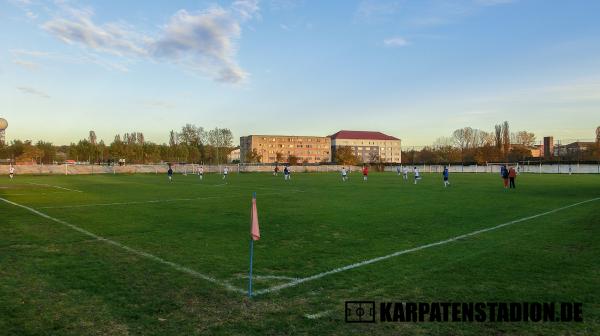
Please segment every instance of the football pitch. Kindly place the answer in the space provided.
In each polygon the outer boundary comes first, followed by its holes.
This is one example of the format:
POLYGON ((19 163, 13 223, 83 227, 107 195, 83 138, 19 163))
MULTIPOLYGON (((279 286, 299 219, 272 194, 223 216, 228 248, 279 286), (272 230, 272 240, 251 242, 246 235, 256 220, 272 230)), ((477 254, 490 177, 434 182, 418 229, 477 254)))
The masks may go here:
POLYGON ((337 173, 295 173, 290 181, 264 173, 230 174, 225 181, 218 175, 175 175, 171 184, 165 175, 17 176, 13 181, 4 176, 0 182, 0 335, 179 335, 394 334, 527 335, 565 334, 600 335, 600 175, 519 175, 515 190, 505 190, 498 174, 450 174, 451 187, 444 188, 440 174, 426 174, 417 185, 392 173, 371 173, 367 182, 355 171, 345 183, 337 173), (583 302, 583 322, 412 322, 346 323, 345 301, 384 302, 583 302), (254 244, 254 296, 248 299, 249 233, 251 196, 256 191, 261 237, 254 244))

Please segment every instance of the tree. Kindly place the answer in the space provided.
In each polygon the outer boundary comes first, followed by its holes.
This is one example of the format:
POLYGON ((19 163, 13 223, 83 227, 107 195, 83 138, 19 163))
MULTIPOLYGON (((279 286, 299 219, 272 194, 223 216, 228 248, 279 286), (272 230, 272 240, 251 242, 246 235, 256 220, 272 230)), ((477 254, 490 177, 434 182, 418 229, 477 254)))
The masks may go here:
POLYGON ((513 135, 513 143, 528 147, 533 146, 535 143, 535 138, 536 140, 535 134, 530 132, 524 131, 520 131, 513 135))
POLYGON ((521 145, 517 145, 511 149, 508 155, 508 160, 513 161, 524 160, 530 157, 531 157, 531 150, 521 145))
POLYGON ((504 154, 507 155, 510 149, 510 134, 509 125, 508 121, 504 121, 502 125, 502 146, 504 154))
POLYGON ((172 130, 170 132, 169 146, 173 147, 177 145, 178 141, 177 140, 178 138, 177 133, 172 130))
POLYGON ((600 127, 599 125, 596 129, 596 143, 599 144, 600 144, 600 127))
POLYGON ((95 131, 91 130, 89 132, 89 139, 88 137, 89 142, 93 145, 96 145, 97 137, 95 133, 95 131))
POLYGON ((189 146, 193 146, 200 147, 205 141, 206 137, 206 133, 202 127, 198 127, 192 124, 186 124, 177 135, 178 135, 179 142, 187 144, 189 146))
POLYGON ((24 142, 24 146, 23 151, 16 159, 16 163, 39 163, 44 155, 43 151, 35 146, 33 146, 30 140, 24 142))
POLYGON ((369 163, 376 164, 380 162, 380 158, 379 154, 375 153, 370 153, 369 156, 369 163))
POLYGON ((453 137, 455 145, 460 149, 461 157, 461 162, 464 161, 465 156, 468 149, 474 148, 477 142, 477 138, 480 131, 469 127, 464 128, 455 130, 453 133, 453 137))
POLYGON ((37 148, 42 152, 41 159, 41 163, 48 164, 52 163, 55 159, 56 155, 56 148, 50 142, 38 141, 36 145, 37 148))
POLYGON ((277 153, 276 151, 276 162, 281 162, 283 159, 283 155, 282 153, 278 151, 277 153))
POLYGON ((245 162, 250 163, 260 163, 261 161, 262 155, 259 154, 256 148, 255 147, 252 151, 247 153, 245 158, 245 162))
POLYGON ((502 148, 502 125, 498 124, 494 126, 494 133, 495 145, 497 149, 501 150, 502 148))
POLYGON ((215 129, 208 131, 208 142, 213 149, 215 150, 216 154, 216 158, 217 164, 224 162, 226 162, 227 156, 233 146, 233 134, 229 129, 225 128, 221 129, 216 127, 215 129))
POLYGON ((453 137, 454 145, 460 149, 462 152, 466 147, 467 141, 467 137, 465 133, 465 129, 458 129, 453 132, 453 137))
POLYGON ((287 162, 288 160, 289 165, 297 165, 299 160, 300 159, 296 156, 292 154, 289 154, 287 162))
POLYGON ((433 144, 433 147, 437 148, 442 147, 448 147, 452 146, 454 141, 452 137, 440 137, 436 139, 433 144))
POLYGON ((341 146, 336 149, 335 156, 335 162, 338 164, 350 165, 354 165, 358 162, 358 158, 354 155, 354 153, 351 147, 347 146, 341 146))

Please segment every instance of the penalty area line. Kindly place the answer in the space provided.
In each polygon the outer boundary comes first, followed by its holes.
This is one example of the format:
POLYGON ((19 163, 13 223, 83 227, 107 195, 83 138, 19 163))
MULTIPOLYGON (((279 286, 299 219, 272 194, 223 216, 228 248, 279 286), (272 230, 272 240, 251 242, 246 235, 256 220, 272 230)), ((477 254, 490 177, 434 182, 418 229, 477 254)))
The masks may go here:
MULTIPOLYGON (((113 206, 133 205, 158 203, 179 202, 203 200, 215 199, 232 198, 247 197, 249 196, 240 194, 238 195, 212 196, 189 198, 164 199, 156 200, 137 201, 123 202, 98 203, 86 204, 63 205, 61 206, 48 206, 38 207, 38 209, 58 209, 77 208, 90 207, 113 206)), ((261 196, 264 195, 270 196, 275 195, 282 195, 285 193, 262 193, 261 196)))
POLYGON ((153 261, 170 267, 178 271, 185 273, 194 277, 202 279, 214 284, 224 287, 227 290, 243 294, 247 294, 247 291, 202 273, 196 271, 189 268, 164 259, 149 253, 132 248, 110 239, 102 237, 70 223, 53 217, 27 206, 10 201, 0 197, 0 200, 4 202, 24 209, 39 216, 55 222, 61 224, 92 238, 114 246, 124 250, 128 252, 153 261))
POLYGON ((82 193, 84 191, 73 189, 71 189, 59 186, 38 183, 26 182, 27 184, 41 186, 50 187, 64 190, 76 192, 82 193))
POLYGON ((462 239, 470 237, 511 225, 544 216, 584 204, 600 200, 600 197, 595 198, 575 203, 537 214, 511 221, 491 227, 478 230, 457 236, 444 240, 399 251, 386 255, 351 264, 307 277, 298 279, 287 283, 260 290, 254 291, 252 295, 260 295, 278 291, 299 285, 303 283, 319 279, 329 275, 338 273, 357 268, 395 257, 401 255, 425 249, 450 243, 462 239))

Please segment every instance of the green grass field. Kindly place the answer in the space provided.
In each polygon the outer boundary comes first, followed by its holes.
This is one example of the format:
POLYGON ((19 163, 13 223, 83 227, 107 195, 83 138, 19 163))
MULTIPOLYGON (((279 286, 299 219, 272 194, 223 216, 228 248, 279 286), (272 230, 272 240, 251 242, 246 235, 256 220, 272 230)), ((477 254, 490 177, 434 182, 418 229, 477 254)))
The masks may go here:
POLYGON ((34 209, 40 213, 0 200, 0 335, 274 335, 301 334, 322 335, 373 334, 536 335, 561 334, 600 335, 600 200, 592 201, 473 236, 334 273, 269 292, 272 288, 337 268, 446 239, 600 197, 600 175, 519 175, 516 190, 505 191, 497 174, 452 174, 450 188, 443 188, 441 176, 426 174, 418 185, 403 182, 400 177, 390 173, 373 173, 365 184, 357 172, 344 184, 337 174, 294 174, 291 182, 284 182, 282 176, 258 174, 230 174, 226 185, 218 175, 207 175, 201 183, 197 176, 176 175, 172 184, 162 175, 19 176, 11 181, 5 176, 0 183, 0 198, 34 209), (349 324, 344 322, 344 302, 350 300, 429 302, 433 301, 584 302, 583 323, 397 323, 349 324), (249 248, 249 216, 252 191, 256 191, 262 239, 255 243, 255 288, 259 294, 251 299, 246 296, 249 248), (73 228, 77 228, 111 241, 94 238, 73 228))

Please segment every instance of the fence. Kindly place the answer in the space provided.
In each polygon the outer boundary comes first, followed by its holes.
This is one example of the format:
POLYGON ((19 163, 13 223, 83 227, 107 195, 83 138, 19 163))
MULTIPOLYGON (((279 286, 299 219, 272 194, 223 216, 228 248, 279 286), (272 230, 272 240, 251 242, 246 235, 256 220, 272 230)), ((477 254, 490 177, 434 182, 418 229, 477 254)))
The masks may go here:
MULTIPOLYGON (((600 163, 594 164, 521 164, 516 163, 512 164, 507 164, 507 166, 514 166, 519 173, 563 174, 600 174, 600 163)), ((489 164, 487 165, 446 165, 451 173, 499 173, 502 166, 502 164, 489 164)), ((409 168, 417 167, 421 172, 428 173, 440 173, 444 170, 444 165, 431 165, 424 164, 420 165, 409 165, 409 168)), ((398 166, 386 166, 384 171, 391 171, 396 172, 398 166)))
MULTIPOLYGON (((95 165, 70 165, 22 165, 14 166, 16 174, 61 175, 98 174, 126 174, 145 173, 164 174, 169 167, 165 165, 133 165, 117 166, 95 165)), ((517 168, 519 173, 590 174, 600 174, 600 164, 511 164, 517 168)), ((202 166, 205 173, 221 173, 226 166, 232 172, 244 173, 259 172, 272 172, 275 167, 267 165, 245 165, 231 164, 229 165, 206 165, 202 166)), ((449 171, 453 173, 499 173, 501 164, 490 164, 486 165, 448 165, 449 171)), ((360 171, 361 166, 323 165, 309 165, 305 166, 290 166, 292 173, 303 172, 340 172, 343 166, 352 171, 360 171)), ((175 173, 188 174, 197 173, 200 165, 194 164, 182 164, 172 166, 175 173)), ((423 165, 407 165, 411 169, 416 166, 423 173, 439 173, 443 171, 444 165, 423 165)), ((5 175, 9 172, 9 165, 0 165, 0 174, 5 175)), ((392 172, 397 172, 399 166, 385 166, 383 171, 392 172)))

